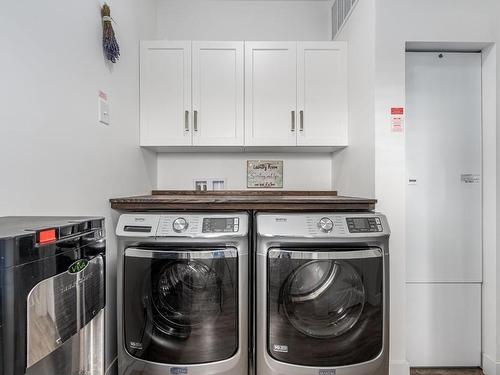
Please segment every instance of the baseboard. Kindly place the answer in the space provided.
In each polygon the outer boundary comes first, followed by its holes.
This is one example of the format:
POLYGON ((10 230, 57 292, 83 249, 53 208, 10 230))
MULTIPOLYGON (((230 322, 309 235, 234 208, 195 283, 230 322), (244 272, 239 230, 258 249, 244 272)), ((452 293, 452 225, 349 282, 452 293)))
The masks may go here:
POLYGON ((117 357, 115 357, 109 365, 106 370, 105 375, 117 375, 118 371, 117 361, 117 357))
POLYGON ((484 353, 482 355, 482 363, 483 371, 485 375, 500 375, 500 362, 498 362, 494 360, 489 356, 484 353))
MULTIPOLYGON (((390 361, 390 369, 389 371, 390 375, 409 375, 410 371, 409 363, 406 361, 390 361)), ((106 375, 117 375, 117 358, 115 358, 109 366, 106 371, 106 375)), ((491 373, 485 372, 485 375, 500 375, 500 372, 495 373, 491 373)))
POLYGON ((410 373, 410 369, 409 362, 405 360, 391 360, 390 363, 389 374, 392 375, 409 375, 410 373))
MULTIPOLYGON (((392 375, 409 375, 410 371, 409 363, 406 361, 390 361, 390 365, 389 374, 392 375)), ((117 375, 117 358, 115 358, 109 366, 106 371, 106 375, 117 375)), ((496 373, 492 372, 491 374, 485 371, 485 375, 500 375, 500 372, 497 371, 496 373)), ((500 368, 498 363, 496 368, 500 368)))

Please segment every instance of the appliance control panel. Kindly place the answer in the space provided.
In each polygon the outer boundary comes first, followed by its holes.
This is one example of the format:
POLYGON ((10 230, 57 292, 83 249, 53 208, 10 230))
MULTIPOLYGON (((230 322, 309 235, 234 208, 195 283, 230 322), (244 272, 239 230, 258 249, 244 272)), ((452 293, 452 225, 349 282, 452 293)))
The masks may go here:
POLYGON ((200 231, 201 225, 201 218, 196 216, 188 215, 161 215, 159 219, 159 223, 158 228, 156 232, 156 237, 183 236, 189 236, 196 235, 200 231))
POLYGON ((382 223, 380 217, 351 217, 346 219, 348 227, 350 233, 356 233, 377 232, 382 232, 383 228, 382 223))
POLYGON ((389 227, 386 219, 383 214, 375 213, 307 213, 303 214, 257 214, 257 226, 258 234, 262 236, 309 237, 360 237, 384 235, 390 233, 389 227))
POLYGON ((239 224, 240 220, 239 217, 232 217, 218 218, 210 217, 208 218, 203 218, 202 231, 204 233, 225 233, 229 232, 230 233, 239 231, 239 224))
POLYGON ((185 213, 151 214, 124 214, 120 216, 116 231, 117 236, 128 237, 201 237, 236 236, 240 236, 248 234, 248 215, 244 213, 214 214, 189 214, 185 213))

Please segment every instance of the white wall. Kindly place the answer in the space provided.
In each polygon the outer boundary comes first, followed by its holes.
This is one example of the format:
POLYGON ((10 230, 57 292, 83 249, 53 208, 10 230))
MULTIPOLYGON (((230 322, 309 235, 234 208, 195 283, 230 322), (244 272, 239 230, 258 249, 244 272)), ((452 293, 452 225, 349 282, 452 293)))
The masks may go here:
MULTIPOLYGON (((498 115, 498 108, 500 108, 500 47, 496 45, 496 51, 497 73, 496 78, 497 86, 496 105, 497 113, 496 120, 497 124, 496 129, 496 137, 492 135, 492 139, 496 140, 495 147, 491 146, 492 152, 496 152, 496 165, 492 165, 490 169, 496 169, 496 178, 495 182, 496 190, 496 205, 492 203, 490 198, 489 203, 496 207, 496 214, 494 222, 496 222, 496 228, 491 228, 492 234, 490 238, 493 237, 496 229, 496 238, 492 238, 492 245, 490 246, 496 248, 496 272, 494 273, 496 277, 496 294, 495 292, 496 300, 496 375, 500 374, 500 291, 500 208, 500 147, 497 145, 500 145, 500 118, 498 115)), ((496 21, 496 39, 497 43, 500 42, 500 24, 496 21)), ((495 15, 500 15, 500 2, 497 1, 495 15)))
POLYGON ((187 0, 159 0, 158 6, 157 35, 158 39, 177 40, 331 40, 331 5, 329 1, 267 1, 187 0))
POLYGON ((349 146, 333 155, 333 186, 344 195, 375 197, 375 170, 374 149, 375 145, 374 132, 374 99, 375 87, 374 83, 375 63, 375 3, 371 0, 359 0, 344 28, 337 36, 336 40, 348 41, 348 56, 349 78, 348 82, 349 102, 349 146))
MULTIPOLYGON (((496 40, 493 30, 496 15, 493 0, 483 1, 479 7, 476 0, 422 0, 418 1, 404 0, 379 0, 376 4, 376 16, 375 129, 375 168, 376 196, 379 200, 378 209, 388 214, 392 224, 391 251, 391 302, 392 330, 391 339, 393 367, 391 369, 393 374, 407 374, 405 332, 405 227, 404 223, 405 211, 405 148, 404 133, 392 133, 390 129, 389 112, 391 107, 405 106, 405 41, 442 42, 487 42, 496 40)), ((485 354, 494 359, 496 350, 494 340, 483 340, 485 354)), ((490 239, 489 246, 484 247, 485 256, 496 254, 495 239, 490 239)), ((495 182, 490 170, 484 170, 483 175, 484 184, 495 182)), ((483 333, 494 332, 497 328, 489 322, 485 322, 483 333)), ((491 121, 483 125, 494 133, 495 123, 491 121)), ((485 283, 496 282, 485 278, 485 283)), ((492 226, 492 222, 486 222, 485 226, 492 226)), ((497 147, 490 143, 489 147, 497 147)), ((485 202, 485 206, 493 202, 485 202)))
MULTIPOLYGON (((171 40, 331 40, 331 1, 256 1, 252 0, 240 1, 212 0, 158 0, 157 38, 171 40)), ((284 189, 332 189, 332 165, 330 154, 280 154, 246 153, 240 154, 213 153, 209 154, 158 154, 158 189, 193 189, 193 178, 206 177, 227 178, 228 189, 246 189, 246 159, 273 159, 284 160, 284 189)))
MULTIPOLYGON (((486 374, 500 374, 500 367, 495 364, 495 349, 499 351, 498 340, 499 334, 495 330, 495 325, 499 331, 500 327, 496 320, 500 310, 496 305, 499 299, 497 291, 500 290, 497 285, 498 279, 497 267, 499 259, 496 249, 499 243, 496 238, 497 228, 492 223, 497 223, 497 186, 499 186, 496 181, 498 175, 496 171, 497 167, 497 130, 495 125, 497 120, 496 106, 497 92, 497 63, 498 59, 497 54, 497 46, 492 45, 483 51, 482 67, 483 73, 483 183, 483 226, 483 276, 482 299, 483 303, 482 314, 483 330, 482 335, 483 357, 483 365, 486 374), (495 365, 499 368, 495 370, 495 365)), ((497 353, 497 362, 500 357, 497 353)))
POLYGON ((217 153, 203 154, 196 153, 188 154, 171 154, 165 153, 159 155, 158 164, 158 189, 193 189, 193 178, 225 178, 227 184, 226 189, 238 190, 247 188, 246 169, 246 161, 255 159, 270 160, 283 160, 284 164, 283 169, 283 188, 287 190, 331 190, 331 155, 327 153, 321 154, 291 153, 287 154, 241 153, 229 153, 221 154, 217 153))
POLYGON ((141 37, 152 38, 154 2, 143 0, 123 0, 110 3, 122 52, 120 62, 112 67, 104 61, 101 44, 100 4, 97 0, 68 3, 61 0, 47 0, 42 2, 4 1, 0 2, 0 44, 3 48, 0 63, 0 79, 2 87, 0 91, 0 196, 0 215, 105 215, 107 222, 108 249, 107 266, 108 275, 107 290, 107 365, 116 357, 116 273, 116 249, 114 231, 117 214, 110 210, 108 199, 112 197, 147 193, 156 181, 156 157, 139 148, 138 43, 141 37), (110 96, 111 126, 104 126, 97 123, 97 90, 104 90, 110 96))

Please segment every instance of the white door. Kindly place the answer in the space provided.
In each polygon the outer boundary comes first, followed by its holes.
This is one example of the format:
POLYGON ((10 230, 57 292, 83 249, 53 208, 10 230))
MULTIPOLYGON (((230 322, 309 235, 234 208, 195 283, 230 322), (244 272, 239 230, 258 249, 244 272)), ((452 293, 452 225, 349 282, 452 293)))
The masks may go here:
POLYGON ((408 357, 412 366, 476 366, 480 364, 481 305, 480 300, 482 276, 481 195, 481 55, 472 53, 408 53, 406 61, 406 89, 407 111, 406 140, 406 165, 408 181, 406 199, 406 249, 409 317, 419 317, 418 321, 409 319, 408 336, 408 357), (455 329, 453 336, 447 334, 450 330, 450 321, 455 329), (425 309, 432 308, 432 313, 425 309))
POLYGON ((297 104, 296 102, 297 88, 296 42, 245 42, 245 146, 296 146, 297 118, 296 113, 297 104))
POLYGON ((193 42, 193 73, 192 77, 193 91, 193 145, 243 146, 244 138, 244 42, 193 42))
POLYGON ((192 145, 192 136, 190 120, 191 102, 191 42, 187 41, 177 42, 169 42, 160 41, 156 42, 141 42, 141 83, 140 87, 141 117, 141 146, 165 146, 192 145))
POLYGON ((305 146, 347 146, 348 113, 347 92, 347 42, 299 42, 297 48, 298 80, 297 84, 298 90, 298 133, 297 144, 305 146))

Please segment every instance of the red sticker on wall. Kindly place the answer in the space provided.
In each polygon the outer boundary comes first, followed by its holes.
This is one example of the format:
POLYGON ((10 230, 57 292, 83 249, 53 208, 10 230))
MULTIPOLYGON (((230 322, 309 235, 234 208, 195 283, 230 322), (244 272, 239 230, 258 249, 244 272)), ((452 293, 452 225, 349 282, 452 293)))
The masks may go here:
POLYGON ((404 108, 402 107, 392 107, 391 110, 391 130, 394 132, 402 132, 404 128, 404 108))

